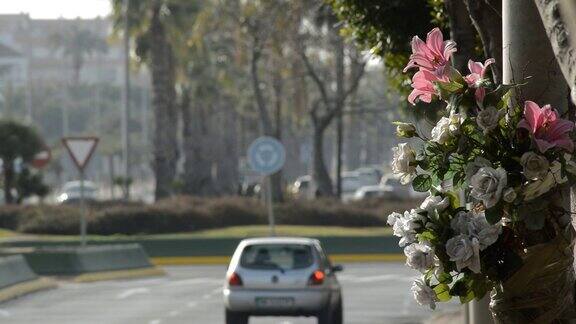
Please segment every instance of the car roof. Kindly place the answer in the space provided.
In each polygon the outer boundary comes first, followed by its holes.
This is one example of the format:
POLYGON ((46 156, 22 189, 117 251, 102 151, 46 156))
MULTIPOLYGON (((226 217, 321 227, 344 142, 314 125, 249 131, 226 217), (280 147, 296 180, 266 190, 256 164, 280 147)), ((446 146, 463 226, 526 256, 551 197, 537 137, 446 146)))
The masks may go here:
POLYGON ((252 238, 241 240, 240 244, 244 246, 248 245, 261 244, 295 244, 312 245, 320 242, 316 239, 303 237, 259 237, 257 238, 252 238))

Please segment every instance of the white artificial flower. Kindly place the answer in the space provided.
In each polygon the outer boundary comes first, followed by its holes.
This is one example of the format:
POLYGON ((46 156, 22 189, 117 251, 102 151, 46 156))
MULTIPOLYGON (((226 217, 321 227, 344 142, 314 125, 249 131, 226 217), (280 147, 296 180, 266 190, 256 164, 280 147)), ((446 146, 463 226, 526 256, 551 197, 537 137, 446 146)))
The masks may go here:
POLYGON ((480 247, 479 240, 475 237, 470 238, 470 236, 465 234, 460 234, 448 240, 446 244, 446 252, 450 258, 450 260, 455 262, 458 272, 467 267, 475 273, 480 273, 480 256, 479 258, 480 247))
POLYGON ((496 205, 500 199, 503 190, 507 183, 507 175, 506 170, 501 167, 495 169, 491 167, 483 167, 470 179, 470 184, 472 188, 471 192, 471 196, 477 200, 481 200, 486 208, 490 208, 496 205))
POLYGON ((499 110, 492 106, 489 106, 479 112, 476 118, 476 121, 478 125, 482 130, 485 135, 487 134, 498 126, 499 121, 504 114, 504 112, 499 110))
POLYGON ((412 209, 411 211, 405 211, 404 214, 397 218, 393 225, 393 234, 400 238, 399 246, 403 247, 416 241, 416 230, 419 229, 426 224, 426 218, 419 214, 417 210, 412 209))
POLYGON ((512 188, 508 188, 504 190, 503 195, 503 200, 506 202, 511 203, 516 199, 517 195, 516 191, 512 188))
POLYGON ((474 161, 467 163, 465 172, 466 174, 466 179, 467 183, 469 183, 471 178, 483 167, 491 167, 492 165, 490 161, 482 157, 478 156, 479 157, 476 157, 474 161))
POLYGON ((434 271, 433 271, 435 276, 438 277, 444 273, 444 267, 442 263, 437 256, 434 256, 434 271))
POLYGON ((520 162, 523 168, 523 173, 526 178, 531 180, 535 179, 539 179, 545 177, 548 172, 550 166, 548 160, 544 156, 537 154, 533 152, 527 152, 522 155, 520 162))
POLYGON ((438 122, 431 132, 432 141, 441 144, 445 144, 449 141, 455 136, 459 134, 460 126, 463 120, 460 114, 452 114, 448 117, 442 117, 438 122))
POLYGON ((456 233, 461 234, 468 234, 473 233, 477 230, 473 227, 474 225, 473 218, 475 217, 472 212, 460 211, 456 215, 451 221, 451 227, 456 233))
POLYGON ((414 243, 409 245, 404 248, 404 253, 406 256, 406 265, 411 268, 415 270, 419 271, 423 273, 434 265, 434 253, 433 249, 429 246, 425 244, 418 243, 414 243))
POLYGON ((549 171, 546 176, 541 179, 532 182, 527 185, 524 190, 524 199, 528 201, 532 200, 544 194, 559 184, 562 184, 568 181, 567 177, 563 177, 561 173, 561 163, 558 161, 554 161, 551 166, 549 171))
POLYGON ((411 288, 415 299, 418 304, 423 306, 427 305, 432 309, 436 309, 436 304, 439 300, 435 292, 432 288, 428 286, 422 278, 420 278, 415 280, 411 288))
POLYGON ((395 212, 394 212, 390 214, 387 219, 387 224, 390 226, 394 226, 394 225, 398 219, 402 217, 402 214, 395 212))
POLYGON ((416 172, 416 154, 409 144, 405 143, 402 143, 392 149, 393 153, 392 168, 393 173, 400 176, 400 180, 402 184, 407 184, 411 181, 412 177, 416 172))
POLYGON ((450 205, 450 201, 448 197, 443 198, 440 196, 436 196, 430 195, 423 201, 419 208, 424 211, 431 213, 435 211, 439 213, 443 211, 450 205))

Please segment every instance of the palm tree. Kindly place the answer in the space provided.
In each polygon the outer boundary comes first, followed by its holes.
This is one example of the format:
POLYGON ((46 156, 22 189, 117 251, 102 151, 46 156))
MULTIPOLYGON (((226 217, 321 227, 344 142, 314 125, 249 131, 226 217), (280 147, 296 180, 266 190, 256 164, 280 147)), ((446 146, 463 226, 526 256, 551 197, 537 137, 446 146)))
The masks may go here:
POLYGON ((73 76, 72 80, 73 84, 78 84, 82 67, 84 63, 85 58, 96 52, 99 53, 105 53, 108 49, 108 45, 105 39, 88 30, 78 28, 78 26, 72 26, 74 27, 63 33, 59 33, 51 35, 50 40, 55 50, 59 50, 62 51, 63 56, 70 58, 72 62, 73 76))
MULTIPOLYGON (((155 119, 154 152, 153 168, 156 178, 156 186, 155 195, 157 199, 169 196, 173 191, 173 184, 175 179, 178 156, 177 133, 177 126, 178 114, 176 92, 177 72, 177 47, 182 45, 182 34, 187 31, 198 9, 198 2, 187 0, 139 0, 130 2, 127 10, 131 36, 135 40, 137 57, 140 62, 145 64, 149 67, 152 77, 154 114, 155 119)), ((124 15, 123 0, 112 0, 113 10, 113 17, 117 31, 121 30, 124 15)))

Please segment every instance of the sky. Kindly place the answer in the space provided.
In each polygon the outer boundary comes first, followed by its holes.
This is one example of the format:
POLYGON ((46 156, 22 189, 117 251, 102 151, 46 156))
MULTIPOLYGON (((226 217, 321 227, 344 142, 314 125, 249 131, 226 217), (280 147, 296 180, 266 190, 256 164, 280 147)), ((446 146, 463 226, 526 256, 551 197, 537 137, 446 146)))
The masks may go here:
POLYGON ((0 14, 29 13, 32 18, 39 19, 74 18, 94 18, 98 16, 105 16, 109 14, 110 10, 110 0, 0 0, 0 14))

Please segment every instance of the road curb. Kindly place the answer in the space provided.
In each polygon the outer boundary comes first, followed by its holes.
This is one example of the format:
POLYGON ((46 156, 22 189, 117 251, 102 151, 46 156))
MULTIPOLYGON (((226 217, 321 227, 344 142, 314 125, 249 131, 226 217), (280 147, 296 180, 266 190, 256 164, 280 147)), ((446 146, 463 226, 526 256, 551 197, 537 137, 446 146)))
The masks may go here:
POLYGON ((134 269, 127 270, 105 271, 92 273, 88 273, 77 276, 72 279, 73 282, 82 283, 111 280, 122 279, 133 279, 146 277, 165 276, 166 272, 162 269, 158 267, 148 267, 150 268, 134 269))
MULTIPOLYGON (((230 260, 229 256, 185 256, 181 257, 155 257, 151 258, 152 263, 157 266, 174 265, 207 265, 228 264, 230 260)), ((405 256, 402 254, 331 254, 330 258, 332 262, 339 263, 368 262, 401 262, 405 261, 405 256)))
POLYGON ((15 284, 6 288, 0 289, 0 303, 29 294, 35 292, 50 289, 56 288, 57 284, 54 280, 47 278, 40 278, 32 280, 15 284))

